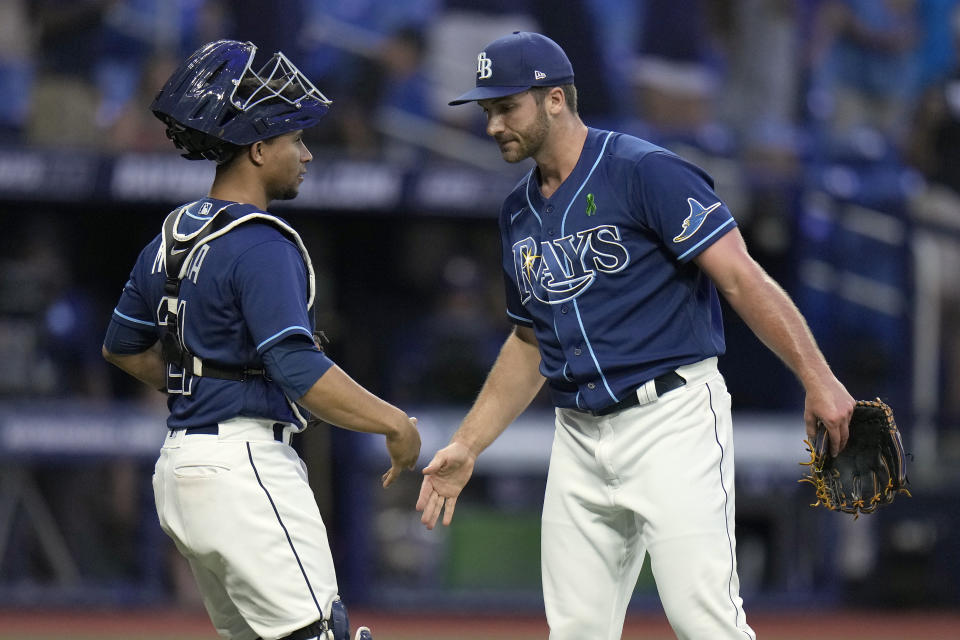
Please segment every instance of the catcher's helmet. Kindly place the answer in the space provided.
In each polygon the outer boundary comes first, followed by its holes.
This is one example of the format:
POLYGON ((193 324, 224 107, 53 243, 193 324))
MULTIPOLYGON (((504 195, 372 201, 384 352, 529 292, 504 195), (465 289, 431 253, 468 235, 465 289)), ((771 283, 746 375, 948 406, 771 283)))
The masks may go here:
POLYGON ((151 105, 152 112, 167 125, 167 134, 177 147, 186 151, 184 157, 191 159, 209 159, 222 162, 230 158, 237 147, 315 125, 326 113, 331 102, 308 80, 284 54, 278 52, 258 71, 252 70, 252 65, 257 49, 253 43, 230 40, 221 40, 206 44, 195 52, 172 74, 151 105))

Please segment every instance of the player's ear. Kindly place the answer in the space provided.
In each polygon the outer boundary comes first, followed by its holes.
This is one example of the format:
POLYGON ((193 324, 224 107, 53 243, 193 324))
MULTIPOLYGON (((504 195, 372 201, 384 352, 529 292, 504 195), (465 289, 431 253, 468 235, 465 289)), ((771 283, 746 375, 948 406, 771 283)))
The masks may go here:
POLYGON ((263 141, 258 141, 253 143, 248 147, 247 152, 249 158, 252 163, 257 166, 261 166, 265 163, 264 149, 264 145, 263 141))
POLYGON ((546 96, 545 100, 546 102, 548 111, 553 115, 557 115, 563 111, 566 107, 566 99, 561 87, 552 87, 546 96))

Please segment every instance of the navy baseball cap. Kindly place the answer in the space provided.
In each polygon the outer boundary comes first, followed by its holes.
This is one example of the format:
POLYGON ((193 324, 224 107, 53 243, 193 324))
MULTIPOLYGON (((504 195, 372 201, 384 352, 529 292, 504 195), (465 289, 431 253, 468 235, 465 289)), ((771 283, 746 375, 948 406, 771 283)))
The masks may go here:
POLYGON ((570 62, 562 48, 554 41, 538 33, 526 32, 516 32, 489 43, 477 56, 477 68, 476 87, 448 104, 452 106, 478 100, 504 97, 522 92, 534 86, 557 86, 574 82, 574 73, 570 62))

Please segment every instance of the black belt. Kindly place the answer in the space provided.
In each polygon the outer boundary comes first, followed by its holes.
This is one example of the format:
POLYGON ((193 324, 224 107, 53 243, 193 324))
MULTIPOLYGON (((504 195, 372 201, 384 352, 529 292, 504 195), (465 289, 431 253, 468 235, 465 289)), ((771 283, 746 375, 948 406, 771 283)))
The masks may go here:
MULTIPOLYGON (((208 435, 219 435, 219 424, 182 428, 184 427, 175 428, 170 430, 171 434, 174 432, 182 431, 187 435, 195 435, 199 434, 208 435)), ((274 441, 283 442, 283 435, 284 429, 287 425, 280 423, 273 424, 273 431, 274 441)))
MULTIPOLYGON (((654 385, 658 397, 668 392, 684 386, 687 380, 673 370, 654 379, 654 385)), ((607 406, 599 410, 588 410, 593 416, 605 416, 622 410, 640 404, 640 400, 635 390, 624 398, 617 402, 607 406)))

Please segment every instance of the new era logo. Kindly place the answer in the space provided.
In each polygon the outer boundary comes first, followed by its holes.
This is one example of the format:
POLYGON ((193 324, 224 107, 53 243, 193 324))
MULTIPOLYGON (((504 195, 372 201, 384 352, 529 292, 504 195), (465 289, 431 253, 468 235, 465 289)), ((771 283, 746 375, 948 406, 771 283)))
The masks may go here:
POLYGON ((546 74, 541 71, 535 69, 534 74, 536 80, 541 80, 546 78, 546 74))

